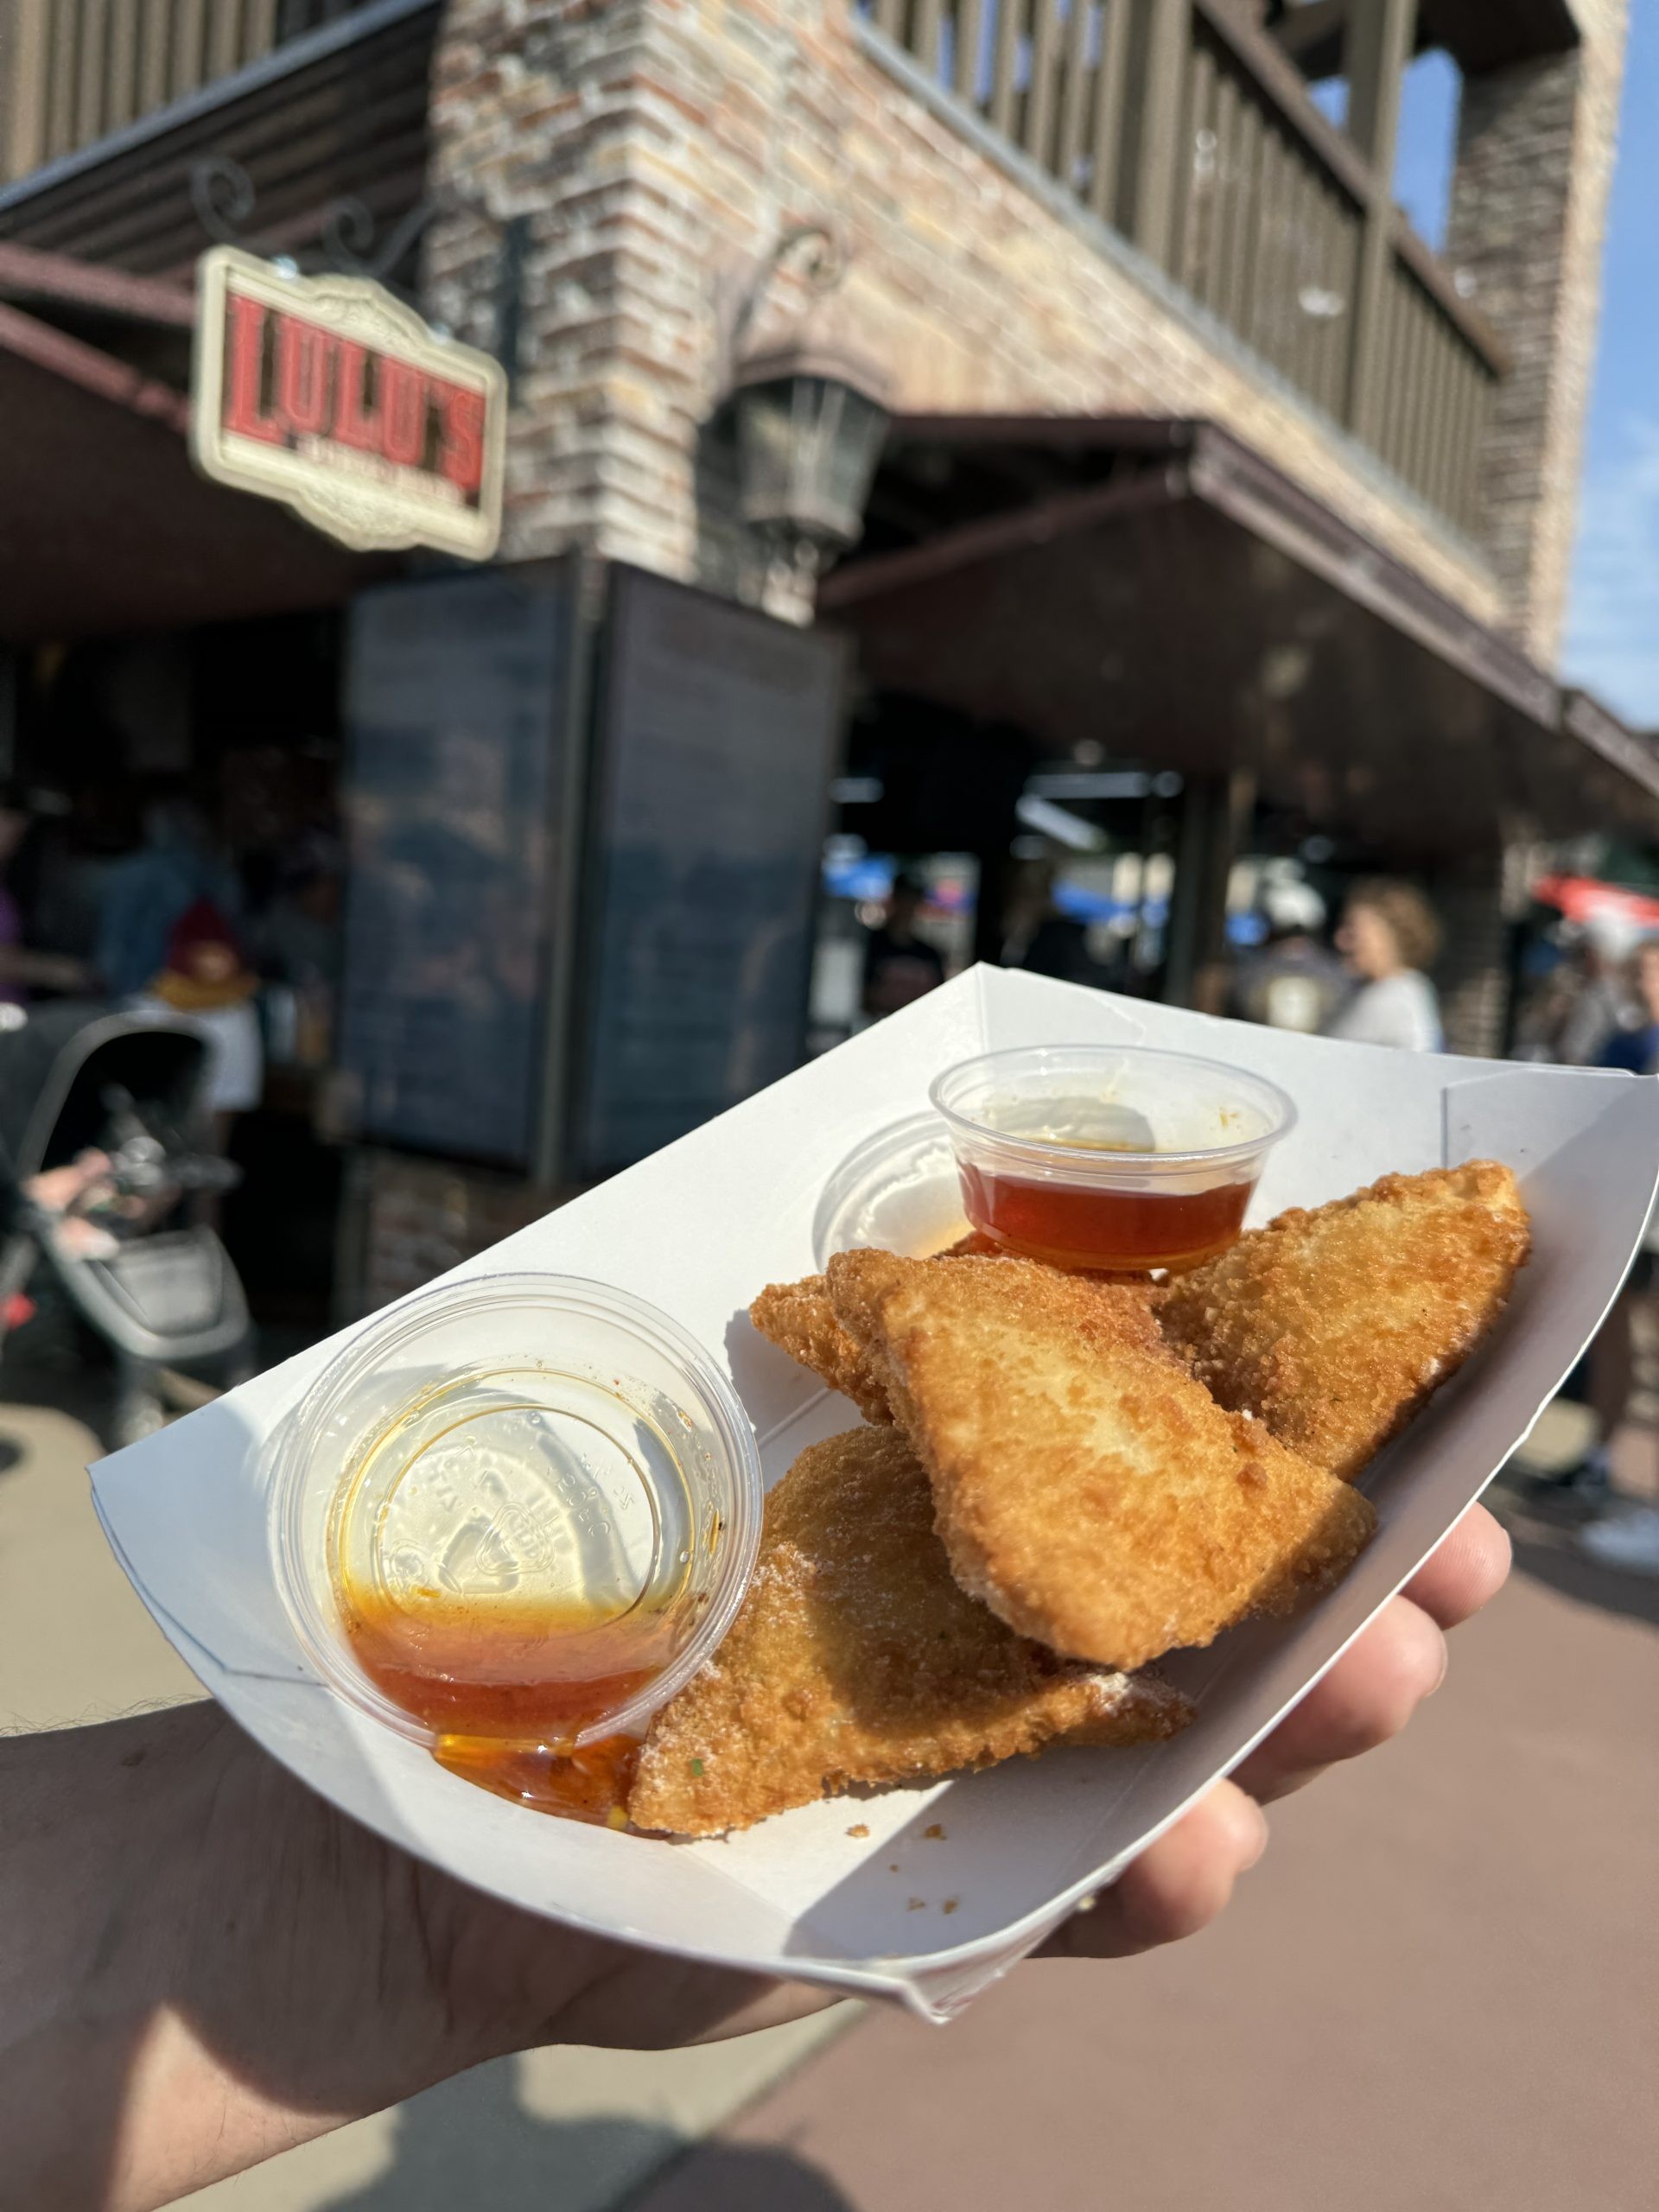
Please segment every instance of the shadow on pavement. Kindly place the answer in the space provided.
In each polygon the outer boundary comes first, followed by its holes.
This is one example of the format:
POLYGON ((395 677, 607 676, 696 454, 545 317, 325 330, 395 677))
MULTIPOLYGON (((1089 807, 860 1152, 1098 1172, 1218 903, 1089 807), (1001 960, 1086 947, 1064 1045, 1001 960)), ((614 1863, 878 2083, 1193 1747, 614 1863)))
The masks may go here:
POLYGON ((524 2107, 512 2063, 499 2063, 411 2100, 396 2116, 393 2164, 367 2187, 316 2202, 315 2212, 454 2212, 461 2206, 486 2205, 497 2212, 595 2212, 625 2206, 676 2212, 855 2212, 855 2208, 819 2171, 781 2149, 711 2143, 698 2148, 669 2126, 625 2117, 543 2118, 524 2107), (662 2171, 696 2148, 696 2155, 665 2179, 662 2171))
POLYGON ((1649 1578, 1606 1568, 1560 1543, 1536 1540, 1510 1529, 1516 1567, 1580 1604, 1659 1626, 1659 1578, 1649 1578))

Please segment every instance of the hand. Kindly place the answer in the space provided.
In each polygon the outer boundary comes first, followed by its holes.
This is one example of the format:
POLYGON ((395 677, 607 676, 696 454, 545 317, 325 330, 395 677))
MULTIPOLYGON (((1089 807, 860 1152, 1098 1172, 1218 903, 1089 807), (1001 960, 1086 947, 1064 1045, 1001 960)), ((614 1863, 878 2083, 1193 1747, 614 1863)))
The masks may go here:
POLYGON ((1304 1786, 1332 1764, 1382 1746, 1402 1731, 1420 1703, 1440 1687, 1448 1662, 1444 1631, 1472 1617, 1502 1588, 1511 1564, 1509 1536, 1484 1506, 1470 1508, 1425 1566, 1295 1709, 1225 1783, 1220 1783, 1135 1863, 1090 1911, 1072 1918, 1039 1955, 1103 1958, 1128 1955, 1198 1932, 1225 1908, 1237 1877, 1256 1863, 1267 1846, 1268 1827, 1261 1806, 1304 1786))
MULTIPOLYGON (((662 2048, 726 2036, 818 2010, 830 1995, 683 1962, 587 1936, 495 1902, 383 1843, 296 1782, 209 1705, 97 1727, 0 1742, 0 2206, 48 2204, 70 2212, 143 2212, 493 2056, 546 2042, 662 2048)), ((1047 1957, 1117 1957, 1193 1933, 1214 1917, 1267 1840, 1261 1805, 1396 1733, 1445 1673, 1443 1630, 1471 1615, 1502 1586, 1508 1541, 1477 1506, 1413 1582, 1262 1747, 1047 1945, 1047 1957)))

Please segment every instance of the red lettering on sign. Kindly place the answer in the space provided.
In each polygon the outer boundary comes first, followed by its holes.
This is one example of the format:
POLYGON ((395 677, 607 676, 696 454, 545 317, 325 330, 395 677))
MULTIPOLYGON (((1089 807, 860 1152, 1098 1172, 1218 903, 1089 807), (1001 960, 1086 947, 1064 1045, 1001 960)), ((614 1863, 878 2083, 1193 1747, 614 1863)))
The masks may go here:
POLYGON ((425 455, 428 410, 428 381, 423 372, 411 364, 385 357, 381 370, 382 452, 389 461, 409 468, 421 466, 425 455))
POLYGON ((232 295, 227 299, 229 370, 224 412, 224 427, 227 432, 266 442, 280 443, 283 435, 276 423, 261 412, 261 390, 267 308, 259 302, 232 295))
POLYGON ((381 436, 380 423, 375 414, 366 409, 365 387, 367 353, 361 344, 342 340, 339 341, 336 362, 337 397, 334 435, 340 444, 371 454, 379 451, 381 436))
POLYGON ((484 466, 484 438, 486 412, 485 395, 476 390, 453 385, 441 386, 444 411, 444 439, 441 466, 445 477, 469 497, 476 495, 481 488, 484 466))
POLYGON ((332 402, 330 367, 334 344, 329 334, 291 316, 281 316, 277 327, 276 407, 284 429, 296 435, 315 435, 326 430, 332 402))

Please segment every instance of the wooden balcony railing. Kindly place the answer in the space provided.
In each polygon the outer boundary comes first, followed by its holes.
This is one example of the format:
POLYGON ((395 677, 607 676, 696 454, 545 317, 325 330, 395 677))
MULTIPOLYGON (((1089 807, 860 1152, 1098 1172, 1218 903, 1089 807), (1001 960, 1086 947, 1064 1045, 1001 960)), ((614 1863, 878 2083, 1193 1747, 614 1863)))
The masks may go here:
POLYGON ((1130 238, 1191 296, 1307 399, 1353 431, 1421 498, 1463 530, 1476 526, 1476 462, 1491 391, 1504 365, 1501 347, 1436 258, 1393 207, 1387 188, 1356 146, 1315 108, 1294 66, 1230 0, 858 0, 860 12, 942 92, 968 108, 1090 213, 1130 238))
POLYGON ((265 56, 277 48, 372 3, 370 0, 0 0, 0 181, 14 181, 67 154, 74 153, 265 56))

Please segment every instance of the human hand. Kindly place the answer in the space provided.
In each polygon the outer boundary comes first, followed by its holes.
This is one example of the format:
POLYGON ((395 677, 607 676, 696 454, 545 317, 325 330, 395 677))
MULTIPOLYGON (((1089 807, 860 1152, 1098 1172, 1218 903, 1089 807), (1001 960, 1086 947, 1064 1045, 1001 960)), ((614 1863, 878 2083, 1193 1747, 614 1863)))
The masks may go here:
MULTIPOLYGON (((287 1774, 212 1706, 200 1705, 92 1729, 0 1741, 0 2202, 143 2212, 491 2057, 543 2043, 662 2048, 731 2035, 807 2013, 834 2000, 829 1993, 702 1966, 588 1936, 485 1897, 359 1827, 287 1774)), ((1197 1932, 1217 1915, 1267 1840, 1262 1805, 1396 1734, 1445 1673, 1443 1634, 1494 1596, 1508 1570, 1508 1541, 1489 1514, 1474 1507, 1415 1579, 1266 1742, 1043 1948, 1046 1959, 1120 1957, 1197 1932)))

